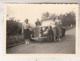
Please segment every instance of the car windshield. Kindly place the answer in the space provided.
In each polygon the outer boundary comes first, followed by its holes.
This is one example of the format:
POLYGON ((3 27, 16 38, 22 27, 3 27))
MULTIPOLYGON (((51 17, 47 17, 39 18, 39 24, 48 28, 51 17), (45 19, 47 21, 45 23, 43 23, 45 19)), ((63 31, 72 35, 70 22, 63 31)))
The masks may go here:
POLYGON ((42 22, 42 26, 50 26, 50 23, 54 22, 51 20, 47 20, 42 22))

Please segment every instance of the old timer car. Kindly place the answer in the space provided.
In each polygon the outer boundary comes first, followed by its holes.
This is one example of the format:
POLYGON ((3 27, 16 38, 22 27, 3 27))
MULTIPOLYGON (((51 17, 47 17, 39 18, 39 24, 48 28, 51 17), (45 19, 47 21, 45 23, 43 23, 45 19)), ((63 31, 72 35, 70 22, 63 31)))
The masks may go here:
MULTIPOLYGON (((32 40, 39 41, 54 41, 53 37, 55 36, 51 34, 48 33, 50 33, 48 28, 50 23, 53 21, 51 20, 47 20, 42 22, 41 21, 41 26, 38 26, 34 27, 33 32, 33 37, 31 37, 32 40), (48 38, 48 36, 52 36, 52 38, 48 38)), ((62 32, 62 36, 61 37, 65 36, 66 29, 64 29, 66 28, 62 26, 62 30, 61 28, 62 32)), ((57 36, 56 37, 57 39, 57 36)))

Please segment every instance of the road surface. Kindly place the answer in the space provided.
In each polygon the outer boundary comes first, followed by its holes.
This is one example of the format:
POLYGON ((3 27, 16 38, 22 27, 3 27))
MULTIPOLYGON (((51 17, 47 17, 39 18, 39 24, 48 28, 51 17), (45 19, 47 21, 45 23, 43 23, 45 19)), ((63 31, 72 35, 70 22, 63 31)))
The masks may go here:
POLYGON ((36 53, 41 54, 48 54, 46 53, 51 54, 75 54, 75 28, 71 29, 67 31, 66 32, 66 33, 65 37, 63 37, 61 42, 56 42, 42 43, 35 43, 27 44, 23 44, 9 48, 7 49, 7 53, 8 53, 11 54, 9 53, 14 54, 18 53, 23 54, 23 53, 30 54, 36 54, 34 53, 38 54, 36 53))

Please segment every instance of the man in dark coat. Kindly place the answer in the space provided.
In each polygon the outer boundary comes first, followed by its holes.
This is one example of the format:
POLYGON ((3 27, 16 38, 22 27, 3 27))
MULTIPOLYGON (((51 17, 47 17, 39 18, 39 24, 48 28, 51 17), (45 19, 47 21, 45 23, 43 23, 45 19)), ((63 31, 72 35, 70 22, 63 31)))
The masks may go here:
POLYGON ((36 26, 40 26, 41 24, 41 23, 38 18, 36 22, 35 21, 36 26))

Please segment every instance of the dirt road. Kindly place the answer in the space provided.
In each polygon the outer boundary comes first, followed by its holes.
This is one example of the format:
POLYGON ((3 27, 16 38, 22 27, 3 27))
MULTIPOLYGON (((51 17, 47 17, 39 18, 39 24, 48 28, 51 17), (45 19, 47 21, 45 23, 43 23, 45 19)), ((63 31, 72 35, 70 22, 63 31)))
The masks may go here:
POLYGON ((7 49, 7 53, 12 53, 10 54, 15 53, 13 54, 17 53, 21 53, 20 54, 24 53, 29 54, 36 54, 34 53, 38 54, 36 53, 43 54, 49 53, 52 54, 74 54, 75 52, 75 28, 71 29, 67 31, 66 30, 66 34, 65 37, 63 37, 61 42, 56 42, 42 43, 33 43, 26 45, 28 44, 23 44, 13 47, 7 49))

